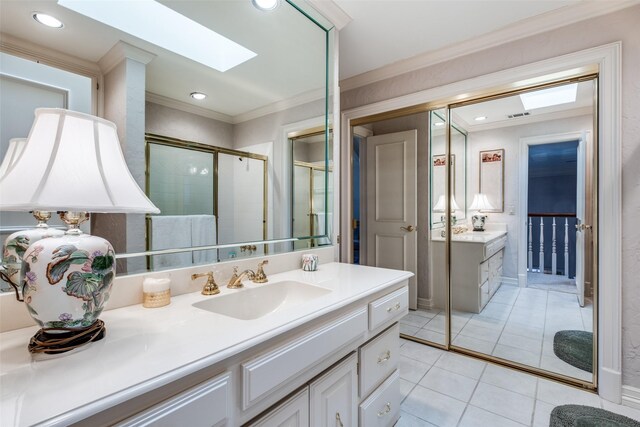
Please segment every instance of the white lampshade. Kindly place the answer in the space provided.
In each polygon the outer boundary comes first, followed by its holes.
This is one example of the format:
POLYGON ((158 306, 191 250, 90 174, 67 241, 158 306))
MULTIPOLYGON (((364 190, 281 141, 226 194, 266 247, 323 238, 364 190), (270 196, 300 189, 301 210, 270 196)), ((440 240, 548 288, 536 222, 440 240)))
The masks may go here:
MULTIPOLYGON (((434 213, 435 212, 445 212, 445 204, 446 200, 444 195, 440 195, 440 196, 436 204, 433 208, 434 213)), ((452 212, 460 209, 455 200, 455 197, 452 195, 450 203, 450 208, 452 212)))
POLYGON ((486 195, 481 193, 477 193, 479 194, 475 194, 472 202, 469 208, 471 210, 483 211, 487 210, 491 210, 495 209, 491 204, 488 199, 486 195))
POLYGON ((0 180, 0 210, 29 211, 33 210, 120 213, 160 213, 159 209, 149 200, 134 180, 126 164, 117 135, 116 127, 112 122, 90 115, 62 109, 42 108, 36 110, 34 122, 22 154, 0 180))
POLYGON ((2 162, 0 165, 0 179, 4 176, 12 165, 15 164, 20 155, 23 151, 26 144, 27 138, 14 138, 9 140, 9 145, 2 162))

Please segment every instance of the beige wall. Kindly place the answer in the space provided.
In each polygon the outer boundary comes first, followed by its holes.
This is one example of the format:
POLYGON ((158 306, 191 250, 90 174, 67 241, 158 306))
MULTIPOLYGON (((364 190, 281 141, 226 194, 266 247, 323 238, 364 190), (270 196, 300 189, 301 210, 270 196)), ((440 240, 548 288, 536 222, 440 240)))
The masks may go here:
MULTIPOLYGON (((584 21, 478 52, 345 92, 341 94, 341 109, 346 110, 356 107, 510 68, 622 40, 622 227, 624 231, 622 241, 622 264, 623 384, 640 388, 640 283, 640 227, 636 226, 640 212, 640 125, 640 24, 640 6, 635 6, 618 12, 584 21)), ((607 141, 601 141, 606 147, 607 141)))

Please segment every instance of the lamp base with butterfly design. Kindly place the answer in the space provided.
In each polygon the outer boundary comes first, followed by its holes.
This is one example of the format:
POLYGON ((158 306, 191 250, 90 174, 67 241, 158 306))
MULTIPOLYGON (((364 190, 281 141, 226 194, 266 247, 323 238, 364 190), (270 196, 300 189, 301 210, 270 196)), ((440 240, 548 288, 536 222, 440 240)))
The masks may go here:
POLYGON ((44 238, 30 245, 24 253, 21 276, 23 281, 23 297, 29 313, 47 335, 74 333, 82 334, 91 328, 96 328, 96 323, 109 297, 115 273, 115 255, 112 245, 105 239, 83 233, 79 228, 79 224, 89 218, 87 213, 61 213, 61 217, 70 227, 62 236, 44 238))

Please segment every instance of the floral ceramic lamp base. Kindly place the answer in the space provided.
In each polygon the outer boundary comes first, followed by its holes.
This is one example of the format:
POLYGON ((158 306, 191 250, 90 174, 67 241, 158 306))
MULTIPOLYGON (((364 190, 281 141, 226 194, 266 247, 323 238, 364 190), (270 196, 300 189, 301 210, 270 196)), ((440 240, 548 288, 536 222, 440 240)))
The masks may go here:
POLYGON ((64 235, 42 239, 29 246, 24 253, 22 268, 23 288, 23 297, 29 313, 47 335, 75 333, 82 334, 91 328, 95 328, 99 317, 109 297, 112 283, 115 275, 115 256, 113 248, 108 241, 100 237, 84 234, 77 226, 78 220, 64 235))
POLYGON ((485 225, 487 215, 478 214, 477 215, 473 215, 472 218, 473 231, 485 231, 484 227, 485 225))

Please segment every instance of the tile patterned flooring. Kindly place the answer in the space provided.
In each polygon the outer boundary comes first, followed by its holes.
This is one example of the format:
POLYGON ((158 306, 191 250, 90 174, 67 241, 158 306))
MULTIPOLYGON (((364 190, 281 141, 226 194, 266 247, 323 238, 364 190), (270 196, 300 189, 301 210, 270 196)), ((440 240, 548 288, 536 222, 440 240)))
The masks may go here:
MULTIPOLYGON (((482 311, 478 314, 459 312, 452 312, 452 340, 453 344, 487 354, 575 377, 588 381, 592 378, 589 373, 573 367, 556 357, 553 351, 553 337, 557 331, 569 329, 592 331, 593 305, 587 304, 583 309, 579 306, 575 294, 542 289, 524 288, 503 284, 482 311)), ((444 330, 445 314, 440 310, 420 310, 412 311, 400 321, 400 329, 401 333, 434 342, 444 344, 444 330)))
POLYGON ((517 427, 528 426, 537 427, 548 426, 551 410, 557 405, 573 403, 598 407, 621 414, 640 421, 640 410, 610 403, 601 399, 595 394, 458 354, 402 339, 400 351, 401 355, 400 363, 401 389, 403 400, 400 419, 396 427, 475 427, 517 427))

